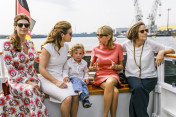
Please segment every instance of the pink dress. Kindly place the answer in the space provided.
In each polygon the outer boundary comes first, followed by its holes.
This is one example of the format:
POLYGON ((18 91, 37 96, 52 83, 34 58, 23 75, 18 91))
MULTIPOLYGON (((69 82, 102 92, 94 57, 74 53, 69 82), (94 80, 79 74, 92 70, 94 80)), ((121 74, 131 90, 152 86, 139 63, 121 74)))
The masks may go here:
POLYGON ((112 77, 116 78, 120 84, 121 84, 117 70, 110 69, 108 68, 112 65, 112 61, 116 63, 119 61, 122 61, 124 59, 122 50, 122 46, 119 44, 115 43, 114 46, 115 46, 114 49, 110 49, 106 46, 102 45, 99 45, 93 48, 91 56, 91 62, 93 63, 97 62, 98 64, 98 70, 96 71, 95 78, 95 83, 93 83, 97 86, 98 86, 107 79, 107 78, 112 77))
POLYGON ((4 61, 6 65, 9 75, 8 82, 10 86, 10 94, 5 96, 0 96, 0 116, 9 117, 48 117, 47 113, 46 108, 42 101, 44 98, 43 99, 44 94, 34 87, 30 85, 25 83, 28 79, 29 80, 40 86, 40 82, 33 66, 35 57, 38 58, 37 53, 34 48, 33 42, 32 42, 28 40, 27 39, 25 43, 28 48, 28 54, 24 53, 23 46, 22 44, 21 47, 21 52, 16 52, 12 44, 10 44, 10 40, 8 40, 4 42, 3 47, 3 53, 4 61))

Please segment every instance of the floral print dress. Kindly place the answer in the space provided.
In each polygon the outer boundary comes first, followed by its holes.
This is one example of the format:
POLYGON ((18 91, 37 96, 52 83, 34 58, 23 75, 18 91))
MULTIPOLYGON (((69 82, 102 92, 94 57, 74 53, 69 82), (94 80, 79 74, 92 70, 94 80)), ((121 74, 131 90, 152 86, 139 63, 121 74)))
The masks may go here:
POLYGON ((28 80, 40 86, 40 81, 33 66, 34 63, 34 59, 39 58, 37 53, 34 48, 33 42, 28 40, 24 40, 26 41, 21 44, 21 52, 16 52, 12 44, 10 44, 10 40, 8 40, 4 42, 3 47, 3 57, 9 74, 8 83, 10 87, 10 94, 5 96, 1 96, 0 99, 0 117, 47 117, 47 113, 45 105, 43 104, 44 94, 39 91, 34 87, 32 85, 26 84, 28 80), (25 53, 23 45, 26 45, 28 48, 28 54, 25 53))

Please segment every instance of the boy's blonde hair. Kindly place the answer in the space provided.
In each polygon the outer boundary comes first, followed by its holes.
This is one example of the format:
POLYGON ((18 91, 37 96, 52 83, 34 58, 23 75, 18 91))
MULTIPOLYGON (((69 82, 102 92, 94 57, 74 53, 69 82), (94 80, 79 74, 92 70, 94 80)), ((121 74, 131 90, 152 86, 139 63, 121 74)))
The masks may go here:
POLYGON ((73 52, 78 49, 82 49, 83 53, 84 56, 85 52, 83 44, 78 43, 76 44, 75 44, 70 48, 69 53, 72 57, 73 56, 73 52))

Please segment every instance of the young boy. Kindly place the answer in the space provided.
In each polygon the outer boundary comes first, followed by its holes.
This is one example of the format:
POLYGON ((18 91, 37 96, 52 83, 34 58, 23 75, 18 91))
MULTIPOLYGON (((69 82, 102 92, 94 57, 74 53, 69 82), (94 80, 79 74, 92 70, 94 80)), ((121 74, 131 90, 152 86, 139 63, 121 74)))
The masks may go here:
POLYGON ((84 55, 84 46, 81 44, 76 44, 71 47, 73 48, 70 48, 69 53, 71 56, 71 58, 66 61, 68 62, 64 65, 63 78, 64 76, 64 81, 67 82, 71 81, 73 85, 73 88, 75 92, 78 92, 80 100, 81 100, 84 108, 88 108, 91 107, 91 103, 89 101, 89 92, 87 86, 87 85, 89 82, 89 77, 88 72, 87 63, 86 61, 82 59, 84 55))

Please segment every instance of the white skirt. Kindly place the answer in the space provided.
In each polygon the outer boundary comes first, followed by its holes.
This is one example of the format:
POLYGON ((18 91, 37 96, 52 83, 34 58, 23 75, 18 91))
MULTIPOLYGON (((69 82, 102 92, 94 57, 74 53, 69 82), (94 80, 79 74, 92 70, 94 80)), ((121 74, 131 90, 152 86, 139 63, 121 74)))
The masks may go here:
POLYGON ((69 96, 78 95, 78 94, 74 92, 73 87, 71 82, 67 83, 68 88, 60 88, 56 86, 56 85, 49 81, 41 75, 39 75, 39 78, 41 82, 41 87, 42 91, 50 96, 50 101, 58 103, 62 103, 62 102, 65 98, 69 96))

